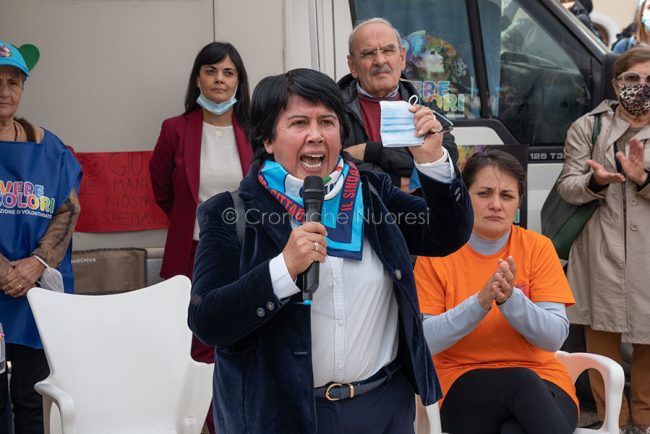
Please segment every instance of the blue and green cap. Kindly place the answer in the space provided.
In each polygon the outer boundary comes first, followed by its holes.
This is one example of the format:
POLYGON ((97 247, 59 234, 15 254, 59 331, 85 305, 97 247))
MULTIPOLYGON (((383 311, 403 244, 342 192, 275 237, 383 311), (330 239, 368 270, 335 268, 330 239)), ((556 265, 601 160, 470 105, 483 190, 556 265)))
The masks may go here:
POLYGON ((28 77, 30 71, 38 61, 40 53, 37 47, 31 44, 27 44, 23 45, 19 48, 0 39, 0 66, 11 66, 18 69, 28 77))

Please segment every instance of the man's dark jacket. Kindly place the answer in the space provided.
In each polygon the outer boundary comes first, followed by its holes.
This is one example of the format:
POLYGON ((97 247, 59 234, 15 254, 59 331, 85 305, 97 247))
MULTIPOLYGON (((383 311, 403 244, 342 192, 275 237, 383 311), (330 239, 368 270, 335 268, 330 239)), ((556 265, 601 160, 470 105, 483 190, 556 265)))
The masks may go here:
MULTIPOLYGON (((384 148, 380 142, 370 142, 365 130, 358 97, 357 82, 350 73, 339 80, 338 84, 342 91, 348 114, 348 121, 350 125, 350 134, 343 144, 343 148, 362 143, 366 143, 364 161, 352 160, 362 169, 383 172, 389 175, 394 186, 400 186, 400 178, 404 177, 409 178, 412 174, 414 165, 412 156, 406 147, 392 148, 384 148)), ((408 80, 400 80, 399 89, 400 99, 407 101, 413 95, 418 95, 415 88, 408 80)), ((458 159, 458 151, 453 135, 445 133, 443 139, 443 145, 448 151, 455 164, 458 159)), ((441 113, 442 111, 425 102, 424 104, 441 113)), ((442 125, 446 127, 446 122, 439 119, 442 125)))
MULTIPOLYGON (((240 195, 246 210, 246 225, 242 245, 238 242, 235 223, 231 220, 233 205, 231 194, 222 193, 205 202, 199 209, 200 239, 196 257, 188 324, 200 340, 215 347, 214 406, 217 432, 232 434, 284 433, 308 434, 316 432, 311 343, 310 307, 303 304, 301 293, 281 301, 274 295, 268 262, 283 251, 291 232, 290 217, 285 210, 257 180, 257 168, 253 168, 240 185, 240 195)), ((365 219, 363 234, 391 276, 398 309, 399 346, 397 356, 407 377, 426 406, 441 398, 441 392, 423 332, 410 255, 446 256, 461 247, 469 238, 474 220, 468 193, 458 174, 452 184, 443 184, 420 173, 424 198, 407 194, 392 186, 387 176, 370 172, 361 172, 365 219), (420 217, 413 222, 406 214, 420 217), (374 186, 376 193, 369 189, 369 183, 374 186)))

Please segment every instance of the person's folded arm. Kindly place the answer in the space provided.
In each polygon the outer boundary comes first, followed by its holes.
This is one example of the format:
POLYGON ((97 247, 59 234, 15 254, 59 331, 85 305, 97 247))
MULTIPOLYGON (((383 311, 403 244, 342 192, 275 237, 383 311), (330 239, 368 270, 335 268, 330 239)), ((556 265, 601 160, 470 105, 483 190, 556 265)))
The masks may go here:
POLYGON ((2 289, 1 287, 5 284, 4 280, 6 277, 11 268, 9 261, 4 255, 0 254, 0 289, 2 289))
POLYGON ((38 243, 36 247, 32 252, 32 256, 37 256, 53 268, 58 267, 66 253, 72 238, 77 220, 78 220, 81 208, 76 192, 73 188, 64 203, 56 209, 45 233, 38 243))

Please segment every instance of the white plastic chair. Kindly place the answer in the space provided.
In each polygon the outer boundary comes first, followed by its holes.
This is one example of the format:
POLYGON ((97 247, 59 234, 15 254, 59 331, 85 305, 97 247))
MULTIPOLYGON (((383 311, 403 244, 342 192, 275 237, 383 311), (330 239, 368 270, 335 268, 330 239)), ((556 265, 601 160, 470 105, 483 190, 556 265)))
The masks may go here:
POLYGON ((187 325, 187 309, 190 297, 190 280, 183 276, 177 276, 163 282, 127 293, 97 296, 62 294, 38 288, 31 289, 27 296, 37 324, 51 371, 49 377, 34 386, 43 397, 45 433, 82 434, 160 434, 164 433, 197 434, 201 431, 211 401, 213 365, 194 362, 190 357, 191 332, 187 325))
POLYGON ((415 429, 415 434, 442 434, 441 423, 440 419, 439 406, 438 402, 427 406, 423 405, 418 395, 415 396, 416 406, 415 429))
MULTIPOLYGON (((625 379, 623 369, 619 364, 604 356, 586 353, 570 353, 558 351, 555 356, 566 366, 573 383, 585 369, 597 369, 603 377, 605 385, 606 403, 605 419, 601 428, 597 430, 584 428, 577 428, 573 434, 595 434, 600 433, 619 434, 619 427, 618 422, 625 379)), ((438 403, 424 407, 416 394, 416 411, 415 430, 416 434, 442 434, 439 409, 438 403)))
POLYGON ((619 434, 619 417, 625 381, 625 377, 624 372, 620 364, 607 357, 599 355, 587 353, 570 353, 558 351, 555 356, 565 364, 573 383, 582 372, 588 369, 595 369, 599 371, 603 378, 605 387, 605 417, 601 428, 597 430, 593 429, 579 428, 574 431, 574 434, 593 434, 598 433, 619 434))

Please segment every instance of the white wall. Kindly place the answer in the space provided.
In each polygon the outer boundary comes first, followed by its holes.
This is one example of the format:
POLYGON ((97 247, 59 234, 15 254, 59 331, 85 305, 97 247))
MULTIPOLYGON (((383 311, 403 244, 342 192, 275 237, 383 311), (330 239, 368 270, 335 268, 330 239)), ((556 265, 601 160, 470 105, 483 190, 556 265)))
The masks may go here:
MULTIPOLYGON (((185 88, 194 57, 200 48, 214 39, 232 42, 238 49, 247 67, 252 88, 264 76, 283 72, 291 68, 311 66, 308 2, 315 0, 3 0, 0 12, 0 38, 17 45, 32 43, 39 47, 42 57, 27 82, 19 114, 51 130, 79 152, 139 150, 152 149, 163 119, 182 112, 185 88)), ((347 72, 344 53, 333 53, 332 39, 343 45, 351 28, 348 9, 340 6, 344 1, 316 0, 319 27, 326 29, 320 31, 321 69, 338 78, 347 72), (336 37, 331 29, 333 13, 340 31, 336 37), (340 4, 334 11, 333 3, 340 4)))
POLYGON ((602 27, 608 34, 607 46, 611 46, 616 39, 616 35, 625 27, 633 21, 635 10, 638 4, 638 0, 592 0, 594 4, 594 8, 591 14, 592 21, 602 27))
POLYGON ((593 0, 594 12, 609 16, 618 24, 620 28, 623 28, 633 21, 634 16, 634 12, 638 4, 638 0, 593 0))
MULTIPOLYGON (((143 150, 153 149, 162 120, 182 111, 184 90, 194 57, 200 47, 213 39, 212 0, 148 0, 142 1, 114 0, 3 0, 0 15, 0 38, 17 45, 31 42, 40 48, 41 58, 27 81, 19 114, 59 135, 65 143, 81 152, 143 150)), ((75 249, 126 246, 150 247, 163 245, 165 231, 143 231, 129 234, 75 234, 75 249)))
POLYGON ((157 137, 162 119, 182 111, 184 89, 194 56, 200 47, 211 40, 213 32, 211 2, 207 0, 130 1, 126 0, 2 0, 3 4, 0 20, 1 37, 15 44, 34 43, 41 50, 41 58, 27 82, 19 114, 53 131, 79 152, 151 149, 157 137))

